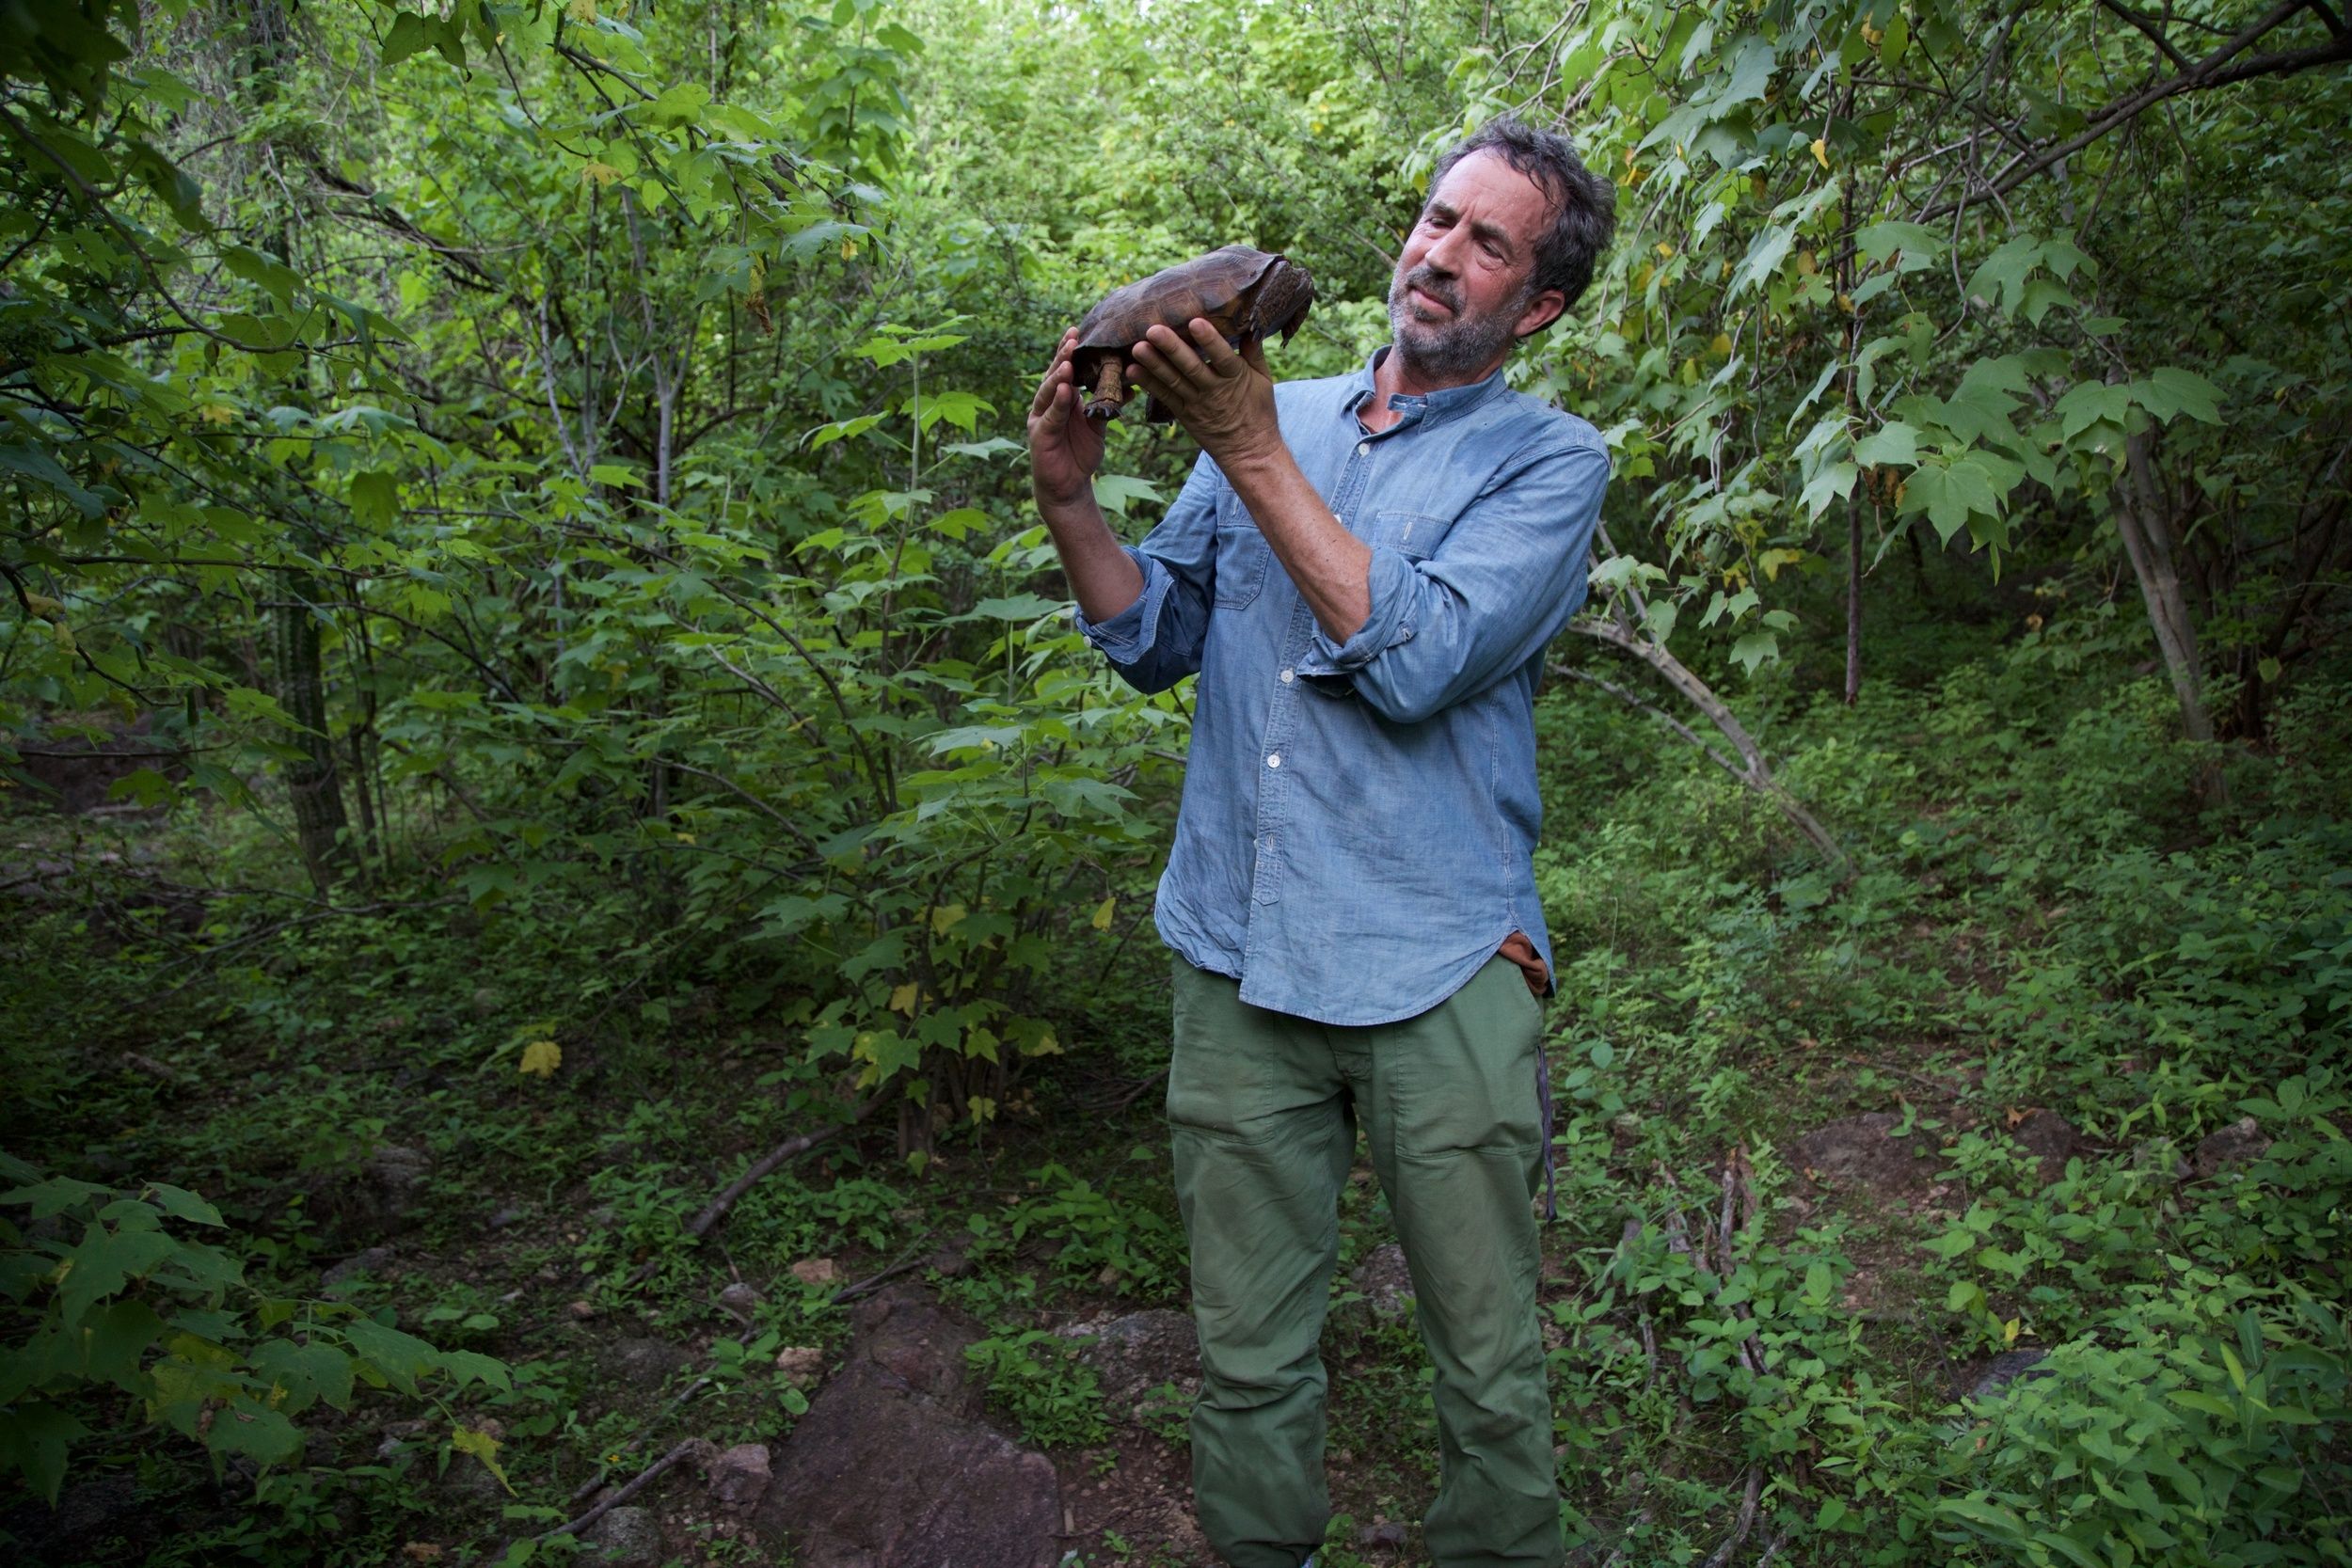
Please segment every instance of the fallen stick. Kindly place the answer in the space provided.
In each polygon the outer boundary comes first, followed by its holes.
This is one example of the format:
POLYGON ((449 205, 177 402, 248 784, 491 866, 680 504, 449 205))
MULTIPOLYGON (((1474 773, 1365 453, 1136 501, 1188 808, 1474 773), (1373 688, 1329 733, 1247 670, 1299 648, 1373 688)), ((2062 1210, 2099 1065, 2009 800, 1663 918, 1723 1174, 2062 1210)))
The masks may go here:
POLYGON ((653 1481, 681 1461, 701 1452, 714 1452, 713 1446, 705 1438, 690 1438, 678 1444, 620 1489, 576 1518, 555 1527, 534 1539, 544 1542, 561 1535, 577 1533, 638 1494, 653 1481))
POLYGON ((1731 1537, 1708 1559, 1704 1568, 1724 1568, 1752 1528, 1759 1498, 1761 1479, 1760 1468, 1752 1465, 1748 1471, 1743 1499, 1731 1537))
POLYGON ((698 1238, 709 1232, 745 1193, 789 1160, 827 1141, 850 1127, 860 1124, 882 1098, 876 1095, 858 1106, 848 1121, 786 1140, 755 1163, 701 1211, 686 1228, 688 1234, 698 1238))
MULTIPOLYGON (((787 1162, 861 1123, 882 1099, 878 1094, 859 1105, 847 1121, 789 1138, 763 1156, 708 1203, 686 1227, 686 1235, 699 1239, 715 1227, 738 1200, 753 1187, 787 1162)), ((659 1270, 660 1259, 654 1259, 640 1266, 624 1283, 629 1288, 641 1284, 659 1270)))

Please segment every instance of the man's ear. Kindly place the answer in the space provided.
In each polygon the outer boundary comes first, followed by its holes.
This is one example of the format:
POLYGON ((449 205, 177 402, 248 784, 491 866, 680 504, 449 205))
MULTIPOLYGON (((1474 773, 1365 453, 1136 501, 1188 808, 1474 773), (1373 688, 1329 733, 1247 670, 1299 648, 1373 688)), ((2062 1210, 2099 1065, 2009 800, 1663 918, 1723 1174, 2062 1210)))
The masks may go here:
POLYGON ((1565 309, 1565 296, 1560 290, 1550 289, 1539 292, 1531 299, 1517 322, 1514 331, 1515 338, 1523 339, 1543 329, 1558 319, 1565 309))

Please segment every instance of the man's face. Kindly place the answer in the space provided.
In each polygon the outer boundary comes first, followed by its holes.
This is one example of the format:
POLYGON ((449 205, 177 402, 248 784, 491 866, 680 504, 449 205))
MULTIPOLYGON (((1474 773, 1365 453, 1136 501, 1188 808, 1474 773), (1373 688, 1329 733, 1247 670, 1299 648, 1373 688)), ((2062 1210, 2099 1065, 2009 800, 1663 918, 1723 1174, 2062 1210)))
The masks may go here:
POLYGON ((1539 186, 1495 151, 1483 150, 1455 163, 1432 194, 1400 256, 1388 300, 1397 353, 1415 376, 1442 385, 1460 385, 1482 379, 1502 361, 1518 337, 1538 329, 1558 315, 1564 302, 1557 290, 1532 291, 1535 246, 1549 223, 1551 205, 1539 186))

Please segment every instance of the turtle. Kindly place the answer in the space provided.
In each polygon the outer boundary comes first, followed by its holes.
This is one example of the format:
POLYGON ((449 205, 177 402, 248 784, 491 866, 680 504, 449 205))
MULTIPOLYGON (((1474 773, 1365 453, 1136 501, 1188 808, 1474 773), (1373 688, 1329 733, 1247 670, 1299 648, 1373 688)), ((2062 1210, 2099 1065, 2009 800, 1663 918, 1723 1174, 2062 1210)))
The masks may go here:
MULTIPOLYGON (((1113 291, 1090 310, 1077 327, 1078 341, 1071 356, 1074 379, 1089 418, 1115 418, 1128 399, 1128 352, 1154 323, 1183 330, 1195 316, 1209 319, 1234 347, 1275 331, 1287 342, 1307 315, 1314 287, 1310 273, 1282 255, 1232 244, 1113 291)), ((1163 423, 1173 417, 1153 399, 1147 405, 1146 420, 1163 423)))

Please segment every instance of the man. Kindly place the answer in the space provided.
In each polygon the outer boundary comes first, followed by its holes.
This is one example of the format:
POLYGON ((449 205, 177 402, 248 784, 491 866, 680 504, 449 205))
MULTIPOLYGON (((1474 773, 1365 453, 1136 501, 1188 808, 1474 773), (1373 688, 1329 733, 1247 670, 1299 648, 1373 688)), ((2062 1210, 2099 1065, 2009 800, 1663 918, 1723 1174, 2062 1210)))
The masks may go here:
POLYGON ((1189 767, 1155 919, 1175 958, 1174 1044, 1167 1100, 1205 1378, 1191 1423, 1195 1502, 1205 1532, 1234 1568, 1296 1568, 1320 1544, 1330 1511, 1323 1471, 1325 1376, 1317 1348, 1359 1117, 1401 1236, 1436 1376, 1442 1481, 1423 1532, 1439 1568, 1558 1564, 1563 1555, 1536 1298, 1538 1246, 1532 1200, 1548 1174, 1549 1131, 1539 1116, 1540 1046, 1551 957, 1530 863, 1539 823, 1532 705, 1546 645, 1580 605, 1610 462, 1593 426, 1504 388, 1503 362, 1578 297, 1613 230, 1613 193, 1558 136, 1503 120, 1450 151, 1396 265, 1389 300, 1394 339, 1355 375, 1274 387, 1255 343, 1237 354, 1201 319, 1184 335, 1158 325, 1131 353, 1136 375, 1203 447, 1188 483, 1138 549, 1116 541, 1090 495, 1104 434, 1079 413, 1067 336, 1029 414, 1034 489, 1078 601, 1078 626, 1131 684, 1149 692, 1200 673, 1189 767))

